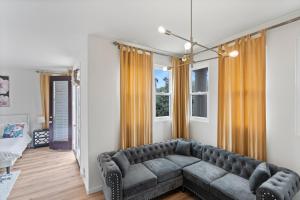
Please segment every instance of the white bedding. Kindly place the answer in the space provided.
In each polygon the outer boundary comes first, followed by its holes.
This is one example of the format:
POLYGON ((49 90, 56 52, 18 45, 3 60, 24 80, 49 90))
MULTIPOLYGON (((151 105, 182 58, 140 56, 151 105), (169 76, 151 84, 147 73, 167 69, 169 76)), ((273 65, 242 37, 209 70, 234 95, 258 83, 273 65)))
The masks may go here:
POLYGON ((23 137, 13 138, 4 138, 0 139, 0 168, 9 167, 7 166, 12 166, 16 159, 22 156, 23 152, 31 141, 31 137, 26 133, 24 133, 23 137))
POLYGON ((29 115, 27 114, 10 114, 8 115, 0 115, 0 164, 0 168, 11 167, 18 158, 22 156, 23 152, 31 141, 31 137, 29 135, 30 128, 29 127, 29 115), (25 123, 25 127, 23 131, 23 137, 13 138, 1 138, 1 137, 3 133, 4 126, 8 124, 13 124, 15 123, 25 123))

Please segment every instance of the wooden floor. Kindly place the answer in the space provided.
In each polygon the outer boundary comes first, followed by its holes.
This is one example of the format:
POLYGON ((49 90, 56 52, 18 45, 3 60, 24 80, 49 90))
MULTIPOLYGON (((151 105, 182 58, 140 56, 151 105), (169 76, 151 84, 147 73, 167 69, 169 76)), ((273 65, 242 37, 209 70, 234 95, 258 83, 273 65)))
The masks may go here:
MULTIPOLYGON (((67 152, 53 151, 48 148, 40 148, 36 149, 26 150, 22 158, 17 161, 13 169, 13 170, 21 170, 21 174, 18 178, 10 195, 8 200, 88 200, 104 200, 104 195, 100 192, 88 196, 86 194, 82 179, 80 176, 78 167, 72 152, 67 152)), ((178 191, 176 191, 158 198, 164 200, 191 200, 195 199, 190 193, 178 191)))

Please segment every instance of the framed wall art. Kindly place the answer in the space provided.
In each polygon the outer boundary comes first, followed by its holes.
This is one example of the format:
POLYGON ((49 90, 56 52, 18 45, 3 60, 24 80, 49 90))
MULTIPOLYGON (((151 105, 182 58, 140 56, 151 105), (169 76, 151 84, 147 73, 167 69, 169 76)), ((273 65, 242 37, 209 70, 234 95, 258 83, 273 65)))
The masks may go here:
POLYGON ((9 76, 1 76, 0 74, 0 107, 9 107, 10 103, 9 94, 9 76))

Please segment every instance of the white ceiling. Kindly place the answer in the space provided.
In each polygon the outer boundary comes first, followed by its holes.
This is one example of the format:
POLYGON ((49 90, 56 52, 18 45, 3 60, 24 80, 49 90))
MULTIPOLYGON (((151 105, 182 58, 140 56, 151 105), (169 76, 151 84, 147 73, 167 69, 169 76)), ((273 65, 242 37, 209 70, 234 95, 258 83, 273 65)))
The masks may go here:
MULTIPOLYGON (((183 42, 179 40, 162 35, 157 32, 157 26, 162 25, 175 32, 188 38, 189 32, 189 0, 177 0, 0 0, 0 67, 23 67, 36 68, 53 66, 54 67, 68 66, 79 63, 86 55, 88 34, 97 34, 107 38, 131 42, 172 52, 183 52, 183 42)), ((269 21, 281 16, 300 9, 300 0, 194 0, 194 36, 196 40, 205 44, 211 44, 269 21)))

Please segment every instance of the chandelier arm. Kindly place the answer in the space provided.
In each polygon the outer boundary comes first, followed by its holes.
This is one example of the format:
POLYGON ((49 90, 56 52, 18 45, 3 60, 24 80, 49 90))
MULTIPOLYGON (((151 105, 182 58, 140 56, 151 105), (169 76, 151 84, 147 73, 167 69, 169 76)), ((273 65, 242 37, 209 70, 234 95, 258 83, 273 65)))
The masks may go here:
POLYGON ((200 54, 198 53, 205 52, 203 51, 194 52, 194 46, 198 46, 205 49, 205 51, 206 51, 210 51, 215 53, 220 56, 224 56, 223 54, 216 50, 215 49, 214 47, 211 48, 196 42, 196 40, 194 43, 193 32, 193 0, 190 0, 190 39, 188 39, 179 35, 176 34, 168 30, 163 27, 163 31, 158 31, 167 35, 171 35, 172 36, 190 43, 192 45, 188 54, 184 54, 184 56, 188 55, 191 61, 190 63, 192 68, 193 66, 194 60, 194 56, 200 54))
POLYGON ((185 41, 188 42, 189 42, 193 45, 192 41, 190 41, 190 40, 179 35, 175 34, 172 32, 170 32, 170 35, 185 41))
MULTIPOLYGON (((169 35, 173 36, 179 39, 183 40, 187 42, 190 42, 192 44, 192 48, 195 44, 196 45, 205 49, 208 51, 211 51, 218 54, 219 55, 223 56, 222 54, 215 50, 213 49, 215 48, 210 48, 204 45, 200 44, 196 42, 194 42, 188 39, 181 36, 170 31, 169 30, 169 35)), ((197 53, 193 53, 193 55, 195 55, 199 54, 198 51, 197 53)))
POLYGON ((190 24, 191 22, 190 27, 191 25, 190 29, 191 27, 190 40, 191 41, 190 44, 191 42, 190 56, 189 55, 191 62, 190 67, 193 68, 194 56, 193 54, 194 50, 193 32, 193 0, 190 0, 190 21, 191 19, 190 24))
MULTIPOLYGON (((196 42, 194 44, 207 50, 207 51, 211 51, 216 53, 221 56, 223 56, 223 54, 222 54, 214 49, 215 48, 210 48, 196 42)), ((198 53, 193 54, 196 55, 200 53, 198 53)))
MULTIPOLYGON (((204 45, 200 44, 196 42, 194 42, 190 40, 179 35, 175 34, 172 32, 171 31, 169 35, 173 36, 179 39, 186 41, 186 42, 190 42, 192 44, 192 48, 195 44, 196 45, 205 49, 208 51, 211 51, 218 54, 218 55, 222 56, 224 55, 219 52, 215 50, 213 49, 215 48, 210 48, 204 45)), ((194 53, 191 55, 196 55, 202 52, 202 51, 194 53)))
POLYGON ((219 47, 213 47, 203 50, 198 51, 193 54, 196 55, 197 55, 204 52, 208 51, 212 51, 218 48, 219 47))
MULTIPOLYGON (((202 59, 204 60, 198 60, 193 62, 189 62, 182 64, 176 66, 179 67, 187 65, 194 64, 207 61, 217 59, 220 57, 210 57, 212 58, 202 59)), ((175 67, 170 67, 170 69, 173 68, 175 67)), ((224 56, 227 57, 229 56, 224 56)))
POLYGON ((192 62, 195 63, 193 64, 203 62, 216 59, 220 58, 218 57, 212 57, 210 58, 209 58, 201 60, 196 61, 192 62))
POLYGON ((191 5, 190 10, 190 21, 191 19, 190 24, 190 30, 191 28, 190 32, 191 31, 190 35, 191 33, 190 37, 192 42, 193 38, 193 0, 190 1, 190 7, 191 5))

